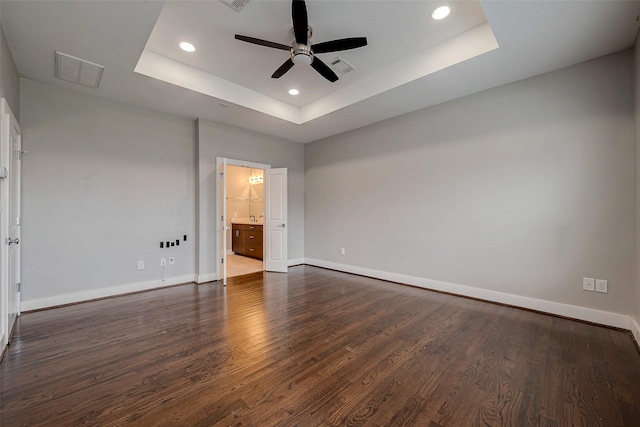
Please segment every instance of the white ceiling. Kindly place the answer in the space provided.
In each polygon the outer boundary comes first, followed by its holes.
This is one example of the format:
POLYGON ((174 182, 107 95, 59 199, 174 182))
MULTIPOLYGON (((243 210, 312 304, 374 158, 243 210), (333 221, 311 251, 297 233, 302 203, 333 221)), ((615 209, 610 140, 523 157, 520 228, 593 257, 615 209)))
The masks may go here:
POLYGON ((216 0, 191 2, 129 1, 1 1, 2 25, 21 77, 63 86, 75 90, 184 117, 218 121, 299 142, 309 142, 520 79, 526 78, 631 47, 639 28, 640 1, 487 1, 307 0, 309 24, 313 29, 312 43, 347 37, 367 36, 369 44, 363 48, 318 56, 327 63, 339 55, 357 68, 332 85, 308 66, 296 66, 278 80, 269 77, 288 57, 288 52, 234 40, 235 33, 291 45, 291 2, 284 0, 253 0, 239 13, 216 0), (55 50, 106 66, 99 89, 84 88, 55 78, 55 50), (433 21, 428 14, 443 2, 452 6, 452 15, 443 21, 433 21), (190 55, 176 47, 183 40, 191 41, 198 49, 190 55), (286 93, 293 86, 302 92, 295 98, 286 93))

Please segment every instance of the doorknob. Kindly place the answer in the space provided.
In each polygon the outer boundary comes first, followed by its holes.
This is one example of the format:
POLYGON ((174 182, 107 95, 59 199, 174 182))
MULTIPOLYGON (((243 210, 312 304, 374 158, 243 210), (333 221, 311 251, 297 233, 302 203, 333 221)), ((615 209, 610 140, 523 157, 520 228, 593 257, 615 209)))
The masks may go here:
POLYGON ((19 239, 17 238, 13 239, 9 238, 6 239, 6 244, 10 246, 12 244, 19 244, 19 239))

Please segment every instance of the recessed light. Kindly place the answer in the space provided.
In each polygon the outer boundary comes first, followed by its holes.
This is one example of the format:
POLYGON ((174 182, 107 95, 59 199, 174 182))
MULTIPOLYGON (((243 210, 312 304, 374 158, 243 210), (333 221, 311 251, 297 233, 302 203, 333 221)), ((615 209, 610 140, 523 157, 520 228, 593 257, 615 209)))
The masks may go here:
POLYGON ((299 94, 299 90, 295 89, 291 89, 287 92, 291 95, 295 95, 294 96, 299 94))
POLYGON ((433 19, 438 20, 443 19, 449 15, 451 10, 449 6, 442 6, 437 8, 433 11, 431 15, 433 19))
POLYGON ((193 44, 192 44, 188 42, 181 42, 179 46, 180 46, 181 49, 187 52, 193 52, 196 50, 193 44))

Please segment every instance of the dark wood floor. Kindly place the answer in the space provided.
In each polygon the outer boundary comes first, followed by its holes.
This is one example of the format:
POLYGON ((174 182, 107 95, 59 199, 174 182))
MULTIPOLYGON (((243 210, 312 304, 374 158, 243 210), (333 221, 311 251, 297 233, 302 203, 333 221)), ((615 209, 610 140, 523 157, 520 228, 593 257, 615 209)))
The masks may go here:
POLYGON ((0 365, 1 426, 59 426, 95 425, 274 426, 362 425, 461 426, 490 425, 529 426, 640 426, 640 355, 627 333, 569 320, 306 266, 291 267, 289 274, 258 273, 231 280, 226 290, 219 283, 180 286, 22 315, 13 342, 0 365))

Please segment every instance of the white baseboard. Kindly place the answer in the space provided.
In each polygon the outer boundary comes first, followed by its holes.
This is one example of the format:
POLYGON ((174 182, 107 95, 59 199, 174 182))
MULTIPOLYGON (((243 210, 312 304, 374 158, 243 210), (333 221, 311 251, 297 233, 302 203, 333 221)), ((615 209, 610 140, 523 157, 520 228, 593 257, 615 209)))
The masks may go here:
MULTIPOLYGON (((405 284, 428 289, 500 303, 614 327, 632 331, 636 341, 640 343, 640 326, 637 319, 626 315, 549 301, 440 281, 399 274, 309 258, 300 258, 287 261, 289 266, 304 264, 405 284)), ((199 284, 219 280, 219 273, 199 275, 188 275, 152 281, 134 283, 118 286, 72 293, 31 300, 22 301, 20 308, 23 312, 129 293, 176 285, 183 283, 195 282, 199 284)))
MULTIPOLYGON (((628 330, 631 316, 545 300, 538 299, 462 285, 434 280, 364 268, 309 258, 305 258, 305 263, 311 265, 380 279, 458 295, 476 298, 483 300, 505 304, 590 322, 628 330)), ((636 338, 639 333, 636 322, 636 338)))
POLYGON ((21 312, 35 310, 62 305, 81 302, 95 299, 120 295, 135 292, 165 287, 185 283, 194 282, 194 275, 187 275, 175 277, 128 284, 106 288, 96 289, 59 295, 50 297, 21 301, 21 312))
POLYGON ((630 316, 630 329, 636 341, 636 342, 640 344, 640 326, 637 319, 632 316, 630 316))
POLYGON ((213 273, 209 274, 197 275, 195 280, 197 284, 201 284, 215 281, 220 280, 220 275, 217 273, 213 273))

